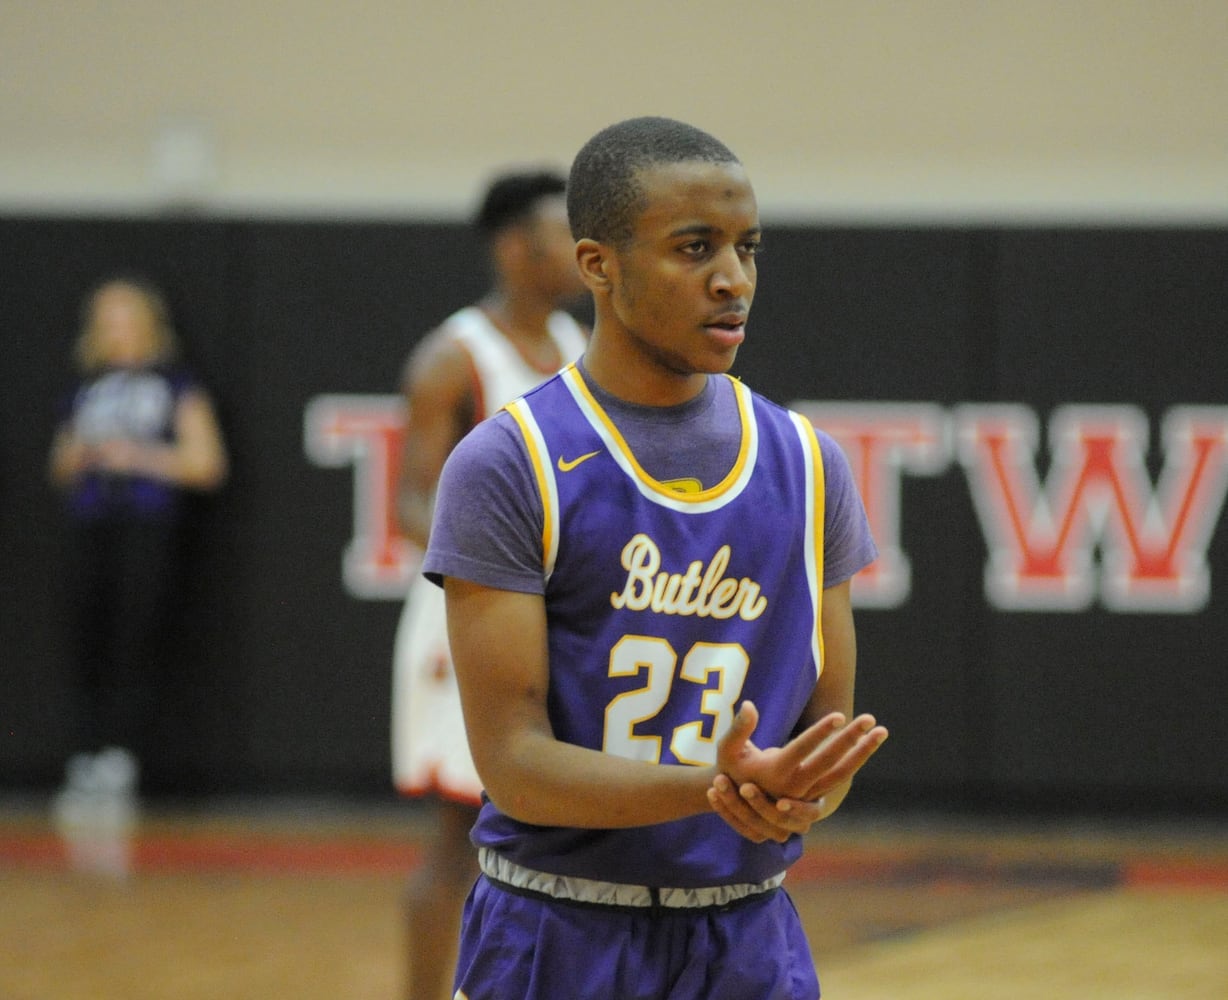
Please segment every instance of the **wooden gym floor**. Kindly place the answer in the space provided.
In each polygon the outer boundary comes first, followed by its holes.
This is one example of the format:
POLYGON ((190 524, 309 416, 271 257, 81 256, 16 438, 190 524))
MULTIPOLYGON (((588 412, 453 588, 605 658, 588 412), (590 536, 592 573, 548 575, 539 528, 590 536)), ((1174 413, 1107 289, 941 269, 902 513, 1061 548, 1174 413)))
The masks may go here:
MULTIPOLYGON (((45 802, 0 802, 0 999, 20 1000, 399 1000, 402 977, 400 892, 419 855, 423 813, 408 803, 358 807, 297 801, 148 809, 127 841, 66 843, 54 831, 45 802)), ((1222 1000, 1228 996, 1228 831, 1222 823, 1127 827, 1097 823, 957 821, 949 818, 860 816, 852 804, 815 834, 787 882, 809 931, 828 1000, 1108 1000, 1222 1000)))

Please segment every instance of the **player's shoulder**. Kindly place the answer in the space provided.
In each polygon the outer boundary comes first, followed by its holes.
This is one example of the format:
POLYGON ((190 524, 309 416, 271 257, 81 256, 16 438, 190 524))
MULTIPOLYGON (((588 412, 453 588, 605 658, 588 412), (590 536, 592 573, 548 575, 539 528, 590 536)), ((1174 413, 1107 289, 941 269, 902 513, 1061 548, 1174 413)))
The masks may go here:
POLYGON ((522 438, 516 422, 507 407, 503 407, 489 417, 478 422, 464 435, 454 450, 463 450, 469 456, 489 456, 516 450, 515 443, 522 438))
POLYGON ((812 430, 817 440, 825 463, 835 460, 843 463, 847 460, 841 444, 829 433, 811 421, 798 411, 765 396, 742 382, 762 411, 786 421, 800 422, 812 430))
POLYGON ((570 362, 559 371, 545 378, 522 394, 522 399, 532 402, 559 393, 561 384, 566 374, 571 370, 576 368, 575 362, 570 362))
POLYGON ((445 380, 469 381, 472 364, 471 353, 462 334, 466 327, 465 314, 477 309, 471 306, 457 311, 429 330, 411 347, 405 363, 402 380, 406 384, 420 384, 424 381, 445 380))
POLYGON ((457 310, 447 316, 435 326, 431 328, 420 338, 415 346, 420 348, 437 349, 445 345, 458 345, 463 343, 464 334, 477 323, 482 314, 478 307, 471 305, 457 310))
POLYGON ((202 386, 194 371, 181 361, 170 361, 151 366, 144 370, 145 374, 160 381, 168 387, 175 396, 181 396, 201 390, 202 386))
POLYGON ((798 419, 805 419, 797 411, 766 396, 761 392, 751 387, 737 378, 730 376, 730 381, 739 385, 748 392, 761 412, 765 413, 774 418, 786 421, 794 421, 798 419))
POLYGON ((528 461, 522 437, 514 420, 506 409, 501 409, 469 430, 451 451, 445 463, 444 475, 452 481, 476 482, 506 479, 511 472, 528 461))

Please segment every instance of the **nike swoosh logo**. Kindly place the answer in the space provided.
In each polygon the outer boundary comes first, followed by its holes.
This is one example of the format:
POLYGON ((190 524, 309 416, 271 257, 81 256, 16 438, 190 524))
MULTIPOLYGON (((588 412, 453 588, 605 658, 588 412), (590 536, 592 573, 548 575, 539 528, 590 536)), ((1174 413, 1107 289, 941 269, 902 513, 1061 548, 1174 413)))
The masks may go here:
POLYGON ((557 468, 562 472, 569 472, 583 462, 599 454, 600 450, 581 455, 571 460, 565 460, 561 455, 557 461, 557 468))

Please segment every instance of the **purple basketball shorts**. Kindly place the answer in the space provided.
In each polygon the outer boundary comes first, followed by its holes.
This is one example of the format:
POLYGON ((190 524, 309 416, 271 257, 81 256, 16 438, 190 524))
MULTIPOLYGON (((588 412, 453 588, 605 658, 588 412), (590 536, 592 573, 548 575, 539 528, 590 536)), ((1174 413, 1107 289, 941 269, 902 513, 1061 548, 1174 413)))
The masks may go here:
POLYGON ((816 1000, 820 994, 816 971, 801 922, 791 899, 783 889, 775 889, 720 908, 675 909, 621 907, 554 899, 510 888, 483 875, 478 879, 466 904, 455 984, 456 1000, 816 1000))

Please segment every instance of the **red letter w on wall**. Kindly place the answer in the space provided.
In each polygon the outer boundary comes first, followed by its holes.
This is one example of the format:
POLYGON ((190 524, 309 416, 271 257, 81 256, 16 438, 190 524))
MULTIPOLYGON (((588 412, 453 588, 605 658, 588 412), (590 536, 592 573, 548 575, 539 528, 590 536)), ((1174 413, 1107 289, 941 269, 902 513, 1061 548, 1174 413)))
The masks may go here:
POLYGON ((964 405, 955 413, 958 448, 989 549, 985 591, 990 602, 1001 609, 1081 610, 1099 596, 1106 608, 1131 612, 1194 612, 1205 606, 1211 591, 1206 551, 1223 506, 1228 479, 1228 408, 1190 406, 1173 408, 1164 419, 1162 469, 1154 488, 1146 466, 1148 423, 1145 413, 1132 406, 1066 406, 1056 411, 1050 425, 1048 473, 1042 485, 1036 464, 1038 439, 1037 418, 1029 408, 1015 405, 964 405))

